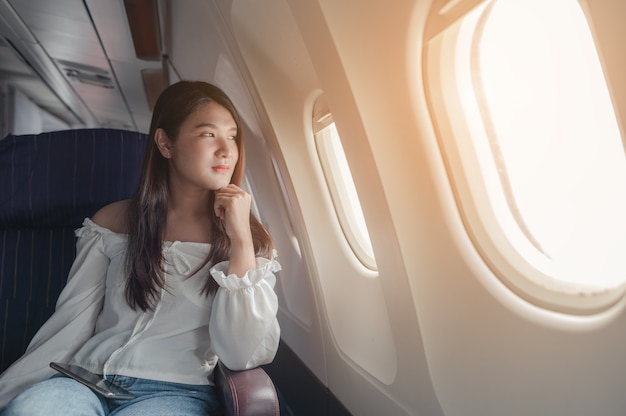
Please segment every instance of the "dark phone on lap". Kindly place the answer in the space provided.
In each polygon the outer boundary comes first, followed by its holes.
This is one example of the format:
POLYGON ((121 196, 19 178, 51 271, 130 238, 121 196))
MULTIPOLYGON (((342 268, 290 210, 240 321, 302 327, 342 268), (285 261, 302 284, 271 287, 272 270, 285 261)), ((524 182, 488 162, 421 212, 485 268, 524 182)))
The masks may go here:
POLYGON ((131 399, 135 397, 134 395, 119 387, 114 385, 109 381, 79 366, 60 363, 51 362, 50 367, 71 378, 81 383, 107 398, 118 399, 131 399))

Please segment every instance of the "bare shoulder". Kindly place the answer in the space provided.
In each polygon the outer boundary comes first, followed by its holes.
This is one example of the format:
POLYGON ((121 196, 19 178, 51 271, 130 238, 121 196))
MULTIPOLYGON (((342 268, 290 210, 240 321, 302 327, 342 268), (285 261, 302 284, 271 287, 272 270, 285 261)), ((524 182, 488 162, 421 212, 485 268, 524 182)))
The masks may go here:
POLYGON ((130 203, 130 200, 122 200, 114 202, 103 207, 95 213, 91 219, 95 223, 100 226, 108 229, 116 233, 128 233, 128 226, 127 215, 130 203))

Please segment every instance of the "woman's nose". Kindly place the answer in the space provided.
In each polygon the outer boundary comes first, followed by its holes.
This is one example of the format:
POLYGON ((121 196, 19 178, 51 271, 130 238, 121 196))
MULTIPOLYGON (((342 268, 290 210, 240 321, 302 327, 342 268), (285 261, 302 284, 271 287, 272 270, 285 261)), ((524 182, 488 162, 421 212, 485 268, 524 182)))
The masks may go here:
POLYGON ((216 151, 216 154, 220 157, 230 157, 232 154, 228 141, 225 139, 219 139, 219 145, 216 151))

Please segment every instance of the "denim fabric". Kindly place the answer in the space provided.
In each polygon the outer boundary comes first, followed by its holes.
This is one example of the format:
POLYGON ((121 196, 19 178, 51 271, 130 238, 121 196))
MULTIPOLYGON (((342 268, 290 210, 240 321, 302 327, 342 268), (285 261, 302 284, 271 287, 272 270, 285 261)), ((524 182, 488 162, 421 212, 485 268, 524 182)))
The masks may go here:
POLYGON ((216 416, 220 414, 218 398, 214 387, 207 385, 190 385, 157 381, 120 376, 112 376, 109 380, 135 395, 135 399, 107 399, 72 379, 61 376, 54 376, 27 389, 14 398, 0 414, 2 416, 103 416, 107 415, 126 416, 155 416, 162 415, 193 416, 216 416))

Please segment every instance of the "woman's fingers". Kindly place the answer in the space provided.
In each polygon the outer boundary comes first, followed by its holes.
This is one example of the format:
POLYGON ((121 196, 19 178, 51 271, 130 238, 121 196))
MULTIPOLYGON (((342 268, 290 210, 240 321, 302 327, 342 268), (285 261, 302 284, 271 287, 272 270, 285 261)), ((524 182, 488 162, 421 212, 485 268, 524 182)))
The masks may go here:
POLYGON ((230 184, 225 187, 220 189, 215 192, 215 202, 214 207, 215 215, 224 221, 225 228, 227 233, 231 239, 236 235, 250 232, 249 218, 250 212, 251 196, 236 185, 230 184))

